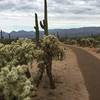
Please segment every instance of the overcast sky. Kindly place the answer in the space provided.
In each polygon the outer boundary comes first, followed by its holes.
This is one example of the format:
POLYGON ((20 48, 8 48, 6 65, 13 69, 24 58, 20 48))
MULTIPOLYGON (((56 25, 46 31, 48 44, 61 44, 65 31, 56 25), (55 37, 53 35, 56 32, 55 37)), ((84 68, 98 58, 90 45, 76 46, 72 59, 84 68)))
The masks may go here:
MULTIPOLYGON (((87 26, 100 26, 100 0, 48 0, 48 4, 49 28, 73 28, 87 26)), ((44 9, 43 2, 45 0, 0 0, 0 30, 1 28, 6 31, 19 30, 33 30, 34 24, 34 13, 37 12, 39 17, 39 20, 42 20, 43 18, 43 7, 44 9)))

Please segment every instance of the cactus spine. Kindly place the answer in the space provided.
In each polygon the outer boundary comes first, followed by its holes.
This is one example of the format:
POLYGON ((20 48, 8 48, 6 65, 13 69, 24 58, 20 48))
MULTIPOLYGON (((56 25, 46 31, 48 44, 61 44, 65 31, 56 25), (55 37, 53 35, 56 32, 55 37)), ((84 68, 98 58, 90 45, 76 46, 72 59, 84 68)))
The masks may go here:
POLYGON ((36 40, 38 46, 39 43, 39 30, 38 21, 38 17, 36 13, 35 14, 35 24, 34 28, 36 32, 36 40))
POLYGON ((48 35, 48 19, 47 6, 47 0, 44 0, 44 18, 43 22, 41 21, 40 20, 40 25, 43 30, 44 28, 44 34, 47 35, 48 35))

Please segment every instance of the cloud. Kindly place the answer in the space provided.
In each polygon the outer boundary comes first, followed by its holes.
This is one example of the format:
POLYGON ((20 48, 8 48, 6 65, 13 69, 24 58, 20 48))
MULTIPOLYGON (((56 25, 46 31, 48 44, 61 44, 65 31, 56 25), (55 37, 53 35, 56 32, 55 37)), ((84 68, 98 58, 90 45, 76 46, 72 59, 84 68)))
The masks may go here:
MULTIPOLYGON (((48 10, 50 14, 64 14, 62 13, 71 14, 69 13, 76 14, 94 14, 92 15, 96 14, 100 14, 100 0, 73 0, 75 1, 69 0, 48 0, 48 10)), ((39 12, 43 12, 43 0, 42 1, 40 0, 0 0, 0 10, 1 12, 8 11, 13 11, 11 12, 15 11, 24 12, 28 13, 37 11, 39 12)))
MULTIPOLYGON (((60 27, 61 24, 62 26, 66 25, 66 23, 73 26, 72 23, 77 24, 77 22, 81 24, 86 22, 87 25, 87 21, 89 25, 90 25, 94 23, 94 25, 98 24, 98 22, 100 22, 99 16, 100 18, 100 0, 48 0, 48 4, 49 18, 50 26, 54 26, 54 22, 55 24, 55 26, 60 27)), ((16 24, 20 26, 24 24, 26 26, 31 26, 34 22, 34 13, 37 12, 40 20, 43 19, 43 12, 44 14, 43 7, 44 9, 43 2, 45 0, 0 0, 0 27, 1 25, 1 24, 6 26, 13 27, 11 26, 16 26, 16 24), (6 25, 6 23, 8 24, 10 25, 6 25)))
POLYGON ((38 4, 37 0, 0 0, 0 10, 3 11, 21 11, 25 12, 38 9, 39 7, 39 2, 38 4))
POLYGON ((96 14, 100 14, 100 10, 99 12, 100 8, 99 4, 100 6, 100 1, 98 0, 77 0, 71 1, 73 0, 55 0, 55 6, 56 6, 54 10, 53 8, 54 11, 53 12, 57 13, 57 12, 61 13, 65 13, 65 12, 69 14, 71 13, 74 14, 83 14, 84 15, 85 14, 89 15, 90 14, 94 14, 92 15, 96 14))

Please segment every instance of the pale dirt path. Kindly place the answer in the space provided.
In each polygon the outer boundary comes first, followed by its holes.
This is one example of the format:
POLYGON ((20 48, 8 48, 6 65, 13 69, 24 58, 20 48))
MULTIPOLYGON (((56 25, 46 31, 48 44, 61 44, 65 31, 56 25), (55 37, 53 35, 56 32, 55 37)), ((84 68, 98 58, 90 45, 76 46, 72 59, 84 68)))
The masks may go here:
POLYGON ((95 56, 88 52, 80 48, 72 47, 70 47, 74 52, 76 54, 79 65, 79 67, 84 77, 84 78, 88 91, 90 95, 90 100, 100 100, 100 59, 96 58, 95 56))
POLYGON ((89 100, 89 98, 87 90, 84 84, 84 80, 81 73, 79 68, 78 65, 77 61, 76 56, 71 49, 66 49, 66 56, 64 60, 60 62, 61 61, 54 61, 53 64, 53 73, 55 77, 56 85, 57 88, 55 90, 51 90, 49 87, 49 83, 48 79, 46 75, 44 75, 44 77, 40 86, 37 92, 37 97, 33 98, 33 100, 89 100))

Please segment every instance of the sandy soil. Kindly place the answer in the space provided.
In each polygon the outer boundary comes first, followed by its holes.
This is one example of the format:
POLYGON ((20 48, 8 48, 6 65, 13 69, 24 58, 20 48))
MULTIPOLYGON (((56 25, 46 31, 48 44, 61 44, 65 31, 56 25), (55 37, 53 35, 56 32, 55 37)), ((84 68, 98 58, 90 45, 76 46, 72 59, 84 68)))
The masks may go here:
POLYGON ((89 100, 89 97, 88 92, 85 85, 84 79, 80 70, 77 60, 76 56, 72 50, 68 48, 64 51, 66 52, 65 56, 66 55, 65 59, 62 61, 54 61, 53 64, 53 72, 55 79, 56 85, 56 89, 53 90, 49 88, 49 81, 46 75, 45 73, 44 76, 39 88, 38 88, 37 92, 37 96, 32 99, 35 100, 89 100))

